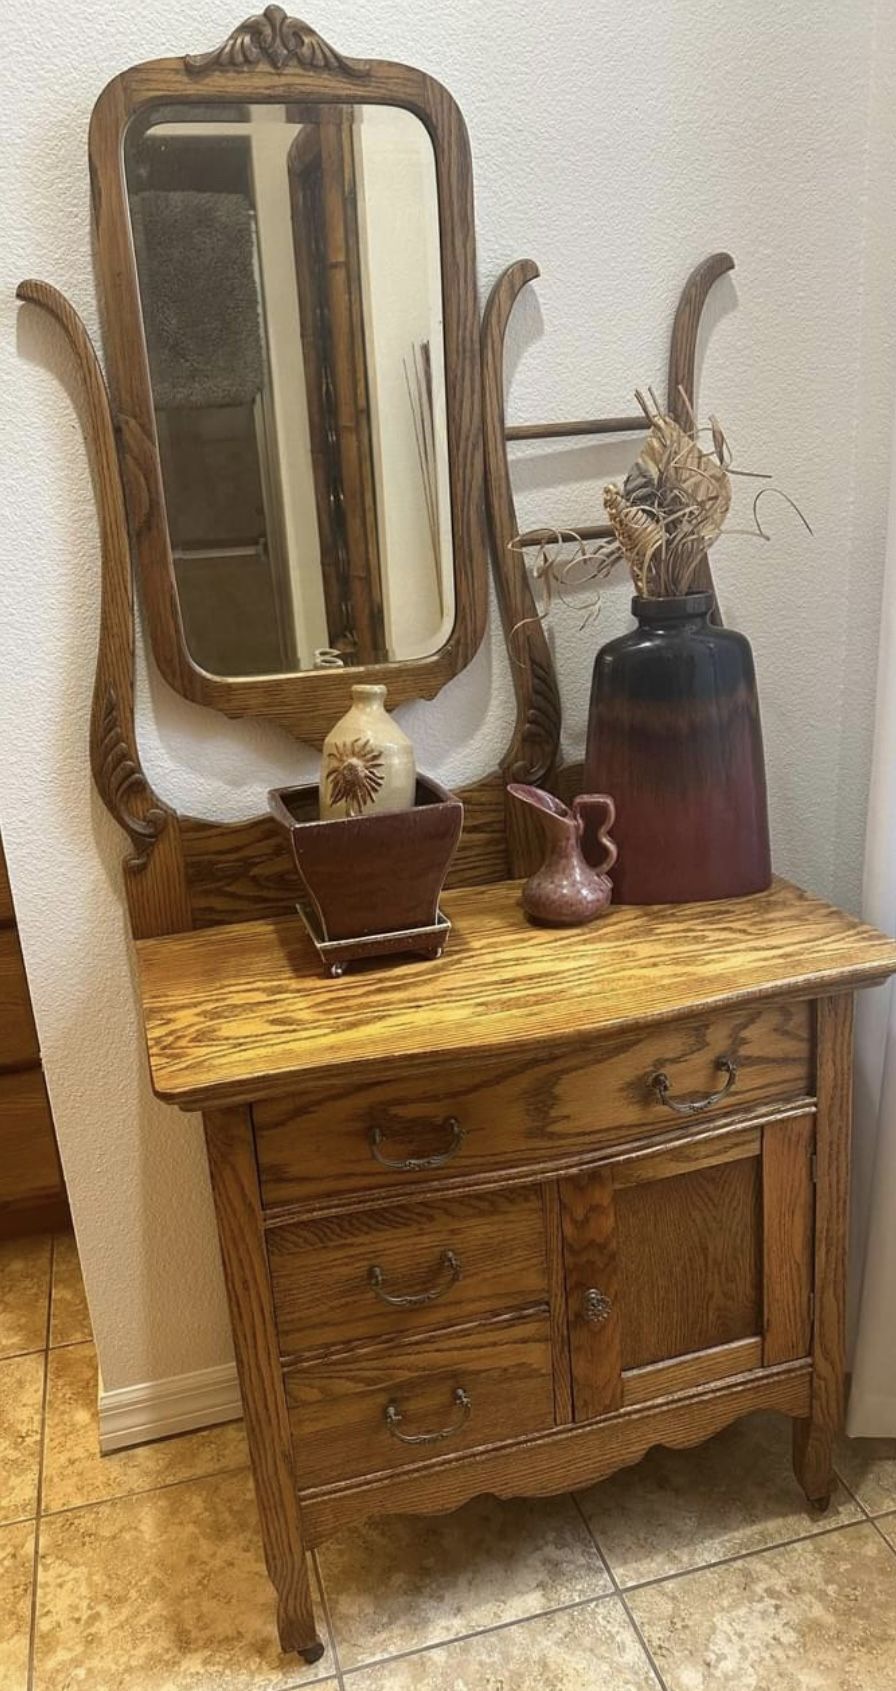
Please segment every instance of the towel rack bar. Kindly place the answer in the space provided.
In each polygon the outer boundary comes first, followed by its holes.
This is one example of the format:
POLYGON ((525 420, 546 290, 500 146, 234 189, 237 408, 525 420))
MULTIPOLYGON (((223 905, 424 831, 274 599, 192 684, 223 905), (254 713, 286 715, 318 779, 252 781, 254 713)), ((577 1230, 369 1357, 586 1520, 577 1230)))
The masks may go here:
POLYGON ((570 437, 580 435, 604 435, 630 433, 646 433, 647 425, 642 413, 635 416, 627 416, 559 422, 544 422, 512 425, 505 427, 506 440, 543 439, 570 437))
POLYGON ((527 531, 517 537, 516 544, 517 548, 531 547, 550 544, 557 541, 558 533, 562 540, 571 540, 578 539, 585 540, 611 538, 614 531, 608 524, 584 524, 574 529, 561 527, 560 529, 540 528, 527 531))

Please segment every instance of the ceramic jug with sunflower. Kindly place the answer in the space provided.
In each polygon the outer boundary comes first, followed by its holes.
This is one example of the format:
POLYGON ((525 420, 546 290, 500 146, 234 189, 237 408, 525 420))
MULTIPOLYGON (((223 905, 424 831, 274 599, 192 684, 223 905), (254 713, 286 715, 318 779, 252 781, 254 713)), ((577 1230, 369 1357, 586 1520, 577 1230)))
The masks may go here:
POLYGON ((413 743, 385 709, 386 689, 385 685, 357 684, 352 686, 352 705, 327 736, 323 746, 320 781, 320 819, 329 820, 407 810, 414 806, 416 777, 413 743))

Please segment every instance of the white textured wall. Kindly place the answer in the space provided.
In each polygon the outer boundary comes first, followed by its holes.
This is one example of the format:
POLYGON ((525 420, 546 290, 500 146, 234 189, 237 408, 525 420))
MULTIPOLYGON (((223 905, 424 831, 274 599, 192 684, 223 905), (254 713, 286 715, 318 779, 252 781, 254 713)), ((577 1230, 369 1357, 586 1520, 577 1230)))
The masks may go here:
MULTIPOLYGON (((856 896, 861 855, 890 423, 894 21, 874 0, 608 0, 554 0, 552 7, 501 0, 420 9, 394 0, 325 0, 311 19, 344 50, 417 62, 451 87, 468 119, 474 156, 481 286, 516 256, 537 258, 545 273, 513 324, 511 416, 519 419, 628 409, 633 383, 662 380, 673 303, 692 262, 723 245, 737 256, 738 272, 716 288, 703 345, 703 404, 723 415, 742 463, 772 470, 808 513, 817 535, 811 544, 782 507, 772 547, 731 539, 717 569, 728 617, 752 636, 762 685, 777 868, 848 901, 856 896)), ((72 398, 73 375, 53 328, 11 304, 16 281, 34 274, 64 287, 92 326, 96 318, 89 249, 86 138, 90 108, 106 77, 138 59, 215 45, 238 19, 239 0, 115 7, 106 0, 45 0, 40 29, 18 28, 3 67, 6 213, 2 243, 3 411, 0 814, 106 1385, 109 1389, 221 1362, 229 1345, 198 1126, 152 1101, 141 1051, 118 865, 124 845, 90 790, 87 727, 97 621, 98 559, 92 494, 72 398)), ((277 730, 228 723, 174 698, 157 678, 141 687, 140 736, 149 773, 168 799, 203 815, 244 816, 258 810, 266 786, 307 769, 303 754, 277 730)), ((494 635, 469 671, 435 702, 405 712, 424 764, 451 781, 482 775, 502 751, 512 711, 506 660, 494 635)), ((600 470, 624 468, 624 455, 577 444, 518 452, 521 518, 590 518, 600 470)), ((608 591, 600 632, 569 612, 553 625, 571 747, 581 746, 593 647, 624 624, 627 590, 621 581, 608 591)))

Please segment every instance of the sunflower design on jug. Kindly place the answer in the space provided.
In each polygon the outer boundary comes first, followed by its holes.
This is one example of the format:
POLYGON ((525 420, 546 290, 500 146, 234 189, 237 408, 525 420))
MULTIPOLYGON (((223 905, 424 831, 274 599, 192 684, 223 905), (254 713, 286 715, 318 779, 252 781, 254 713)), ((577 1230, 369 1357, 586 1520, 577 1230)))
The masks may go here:
POLYGON ((350 741, 338 742, 328 752, 326 779, 330 806, 344 805, 346 817, 359 817, 367 805, 372 803, 384 783, 383 754, 366 737, 356 737, 350 741))

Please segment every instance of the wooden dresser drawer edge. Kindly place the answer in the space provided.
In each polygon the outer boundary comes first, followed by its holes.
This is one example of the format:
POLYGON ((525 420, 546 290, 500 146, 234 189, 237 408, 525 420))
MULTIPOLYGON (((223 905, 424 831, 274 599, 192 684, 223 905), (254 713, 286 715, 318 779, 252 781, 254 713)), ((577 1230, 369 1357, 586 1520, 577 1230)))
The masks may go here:
POLYGON ((437 1198, 445 1199, 475 1190, 479 1192, 523 1184, 545 1184, 580 1169, 585 1170, 613 1160, 641 1158, 706 1139, 816 1112, 815 1096, 807 1095, 775 1104, 764 1104, 736 1116, 713 1117, 684 1131, 679 1123, 659 1134, 630 1134, 592 1151, 579 1150, 566 1156, 419 1183, 402 1190, 352 1192, 331 1200, 312 1199, 266 1208, 263 1219, 266 1231, 294 1224, 301 1219, 317 1219, 437 1198))
MULTIPOLYGON (((838 969, 702 997, 686 1004, 634 1016, 628 1015, 577 1029, 575 1039, 553 1038, 548 1047, 551 1052, 579 1047, 583 1039, 608 1040, 636 1031, 643 1032, 730 1011, 749 1005, 812 1003, 820 998, 837 997, 886 980, 894 973, 891 962, 874 963, 838 969)), ((316 1059, 276 1073, 267 1072, 241 1077, 230 1076, 211 1085, 192 1085, 157 1079, 151 1062, 151 1079, 155 1096, 188 1112, 272 1102, 289 1092, 325 1078, 363 1085, 371 1083, 384 1065, 410 1081, 432 1069, 432 1051, 390 1051, 388 1059, 352 1057, 336 1063, 329 1052, 326 1061, 316 1059)), ((521 1038, 490 1039, 476 1045, 476 1059, 488 1061, 514 1056, 522 1060, 544 1057, 546 1049, 543 1029, 521 1038)), ((461 1061, 469 1058, 469 1048, 442 1048, 443 1059, 461 1061)))
POLYGON ((458 1323, 446 1322, 440 1326, 425 1330, 354 1341, 281 1356, 281 1366, 284 1376, 301 1373, 303 1369, 317 1368, 324 1364, 338 1364, 358 1357, 418 1350, 423 1346, 447 1337, 461 1337, 488 1329, 497 1330, 529 1320, 542 1320, 550 1314, 548 1302, 544 1300, 494 1315, 458 1323))
MULTIPOLYGON (((812 1376, 812 1358, 805 1358, 767 1368, 761 1368, 630 1406, 595 1419, 479 1446, 475 1450, 450 1454, 407 1465, 398 1470, 382 1470, 328 1485, 298 1489, 300 1504, 312 1503, 317 1500, 354 1493, 363 1494, 364 1490, 407 1481, 421 1475, 429 1476, 525 1448, 534 1452, 553 1443, 573 1442, 599 1430, 652 1419, 661 1411, 717 1397, 723 1399, 745 1395, 753 1388, 812 1376)), ((524 1479, 515 1494, 527 1495, 524 1479)))

